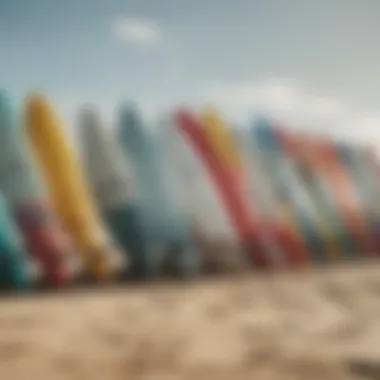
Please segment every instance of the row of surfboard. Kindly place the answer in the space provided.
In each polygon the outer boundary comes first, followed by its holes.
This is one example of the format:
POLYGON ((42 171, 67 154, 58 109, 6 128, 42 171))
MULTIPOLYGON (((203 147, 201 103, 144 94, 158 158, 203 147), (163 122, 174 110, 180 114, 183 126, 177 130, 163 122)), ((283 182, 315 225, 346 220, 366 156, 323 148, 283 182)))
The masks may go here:
POLYGON ((116 131, 103 125, 100 116, 93 107, 82 108, 78 118, 79 155, 75 150, 58 115, 49 101, 40 94, 32 94, 26 99, 21 112, 16 111, 6 93, 0 93, 0 283, 2 288, 25 289, 38 285, 61 286, 83 278, 102 281, 131 276, 150 278, 168 274, 191 277, 208 270, 221 271, 241 271, 255 269, 293 267, 376 255, 380 249, 378 234, 380 211, 377 202, 380 191, 377 162, 372 151, 281 129, 264 119, 257 120, 239 136, 235 136, 215 111, 209 109, 199 115, 187 110, 178 110, 150 130, 144 124, 136 108, 128 104, 121 107, 118 114, 116 131))

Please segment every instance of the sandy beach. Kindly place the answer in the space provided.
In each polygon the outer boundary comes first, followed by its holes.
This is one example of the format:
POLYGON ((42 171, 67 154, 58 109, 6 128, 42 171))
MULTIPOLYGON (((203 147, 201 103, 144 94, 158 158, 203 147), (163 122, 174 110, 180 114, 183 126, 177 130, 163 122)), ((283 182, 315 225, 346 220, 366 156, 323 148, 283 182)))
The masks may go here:
POLYGON ((66 380, 203 379, 207 380, 242 379, 292 379, 380 379, 380 371, 367 365, 377 361, 380 368, 380 263, 334 269, 323 269, 295 274, 253 275, 236 278, 203 280, 198 282, 139 286, 125 285, 116 289, 94 289, 0 300, 0 379, 25 380, 66 380))

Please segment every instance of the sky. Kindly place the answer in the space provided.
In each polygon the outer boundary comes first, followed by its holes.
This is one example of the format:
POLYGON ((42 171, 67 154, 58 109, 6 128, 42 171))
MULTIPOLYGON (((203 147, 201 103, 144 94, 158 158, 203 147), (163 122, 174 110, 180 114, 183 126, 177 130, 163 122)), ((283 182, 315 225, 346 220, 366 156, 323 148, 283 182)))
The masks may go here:
POLYGON ((380 25, 379 20, 380 4, 377 0, 114 0, 0 0, 0 87, 8 91, 17 103, 31 90, 41 90, 51 97, 70 129, 75 123, 76 110, 84 103, 95 103, 111 123, 115 109, 121 101, 134 101, 152 125, 157 115, 181 105, 196 107, 206 104, 216 105, 225 117, 235 125, 243 127, 257 114, 266 113, 298 128, 326 131, 356 140, 370 140, 380 145, 380 74, 380 25))

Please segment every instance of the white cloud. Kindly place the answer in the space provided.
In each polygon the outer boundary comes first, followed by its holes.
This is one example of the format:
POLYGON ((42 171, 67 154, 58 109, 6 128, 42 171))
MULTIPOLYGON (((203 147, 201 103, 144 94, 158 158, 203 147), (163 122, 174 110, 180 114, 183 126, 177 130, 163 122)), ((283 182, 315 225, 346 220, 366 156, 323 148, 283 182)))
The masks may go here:
MULTIPOLYGON (((318 95, 306 90, 291 79, 272 78, 261 82, 215 82, 203 87, 198 95, 187 93, 178 96, 168 93, 160 97, 141 96, 135 99, 148 125, 155 128, 159 116, 170 112, 181 104, 197 110, 207 104, 215 105, 226 119, 231 121, 231 125, 247 126, 255 115, 267 114, 284 123, 290 128, 320 132, 326 132, 349 140, 371 142, 380 148, 380 112, 374 111, 360 111, 356 109, 337 97, 318 95)), ((115 110, 123 94, 115 94, 100 98, 88 93, 61 97, 59 104, 69 126, 75 125, 76 112, 82 103, 91 102, 99 106, 106 121, 112 126, 115 116, 115 110)))
POLYGON ((371 112, 362 114, 338 98, 310 93, 300 86, 293 80, 272 78, 266 81, 260 82, 229 83, 223 82, 211 83, 203 88, 201 92, 201 103, 210 103, 218 107, 226 117, 245 124, 252 120, 253 115, 266 114, 297 129, 306 129, 318 132, 327 132, 351 140, 371 140, 380 146, 380 114, 371 112))
POLYGON ((148 46, 156 46, 162 43, 163 39, 163 34, 159 26, 153 22, 149 20, 141 18, 129 18, 120 18, 115 21, 113 26, 113 30, 116 37, 125 42, 130 43, 148 46))
POLYGON ((306 115, 315 116, 339 114, 343 108, 341 104, 337 99, 313 95, 305 92, 291 80, 277 79, 271 79, 260 83, 251 83, 247 82, 242 84, 236 83, 213 83, 205 87, 201 95, 203 101, 208 101, 217 105, 236 115, 250 115, 257 112, 264 112, 274 116, 283 117, 306 115))

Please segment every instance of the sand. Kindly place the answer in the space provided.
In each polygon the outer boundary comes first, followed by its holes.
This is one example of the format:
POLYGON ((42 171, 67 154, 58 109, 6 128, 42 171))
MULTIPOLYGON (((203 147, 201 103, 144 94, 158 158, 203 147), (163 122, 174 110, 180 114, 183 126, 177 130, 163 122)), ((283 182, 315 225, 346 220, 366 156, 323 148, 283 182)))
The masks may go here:
POLYGON ((329 379, 380 379, 380 348, 380 263, 335 269, 326 269, 294 274, 253 275, 237 278, 205 280, 194 283, 136 286, 125 285, 117 289, 95 289, 66 293, 0 300, 0 379, 25 380, 74 380, 195 379, 199 380, 250 379, 312 380, 329 379), (368 377, 359 377, 359 371, 367 373, 368 377))

